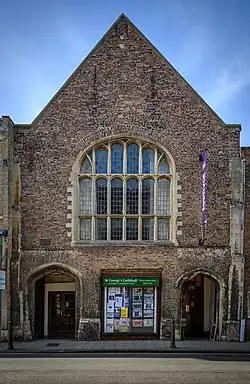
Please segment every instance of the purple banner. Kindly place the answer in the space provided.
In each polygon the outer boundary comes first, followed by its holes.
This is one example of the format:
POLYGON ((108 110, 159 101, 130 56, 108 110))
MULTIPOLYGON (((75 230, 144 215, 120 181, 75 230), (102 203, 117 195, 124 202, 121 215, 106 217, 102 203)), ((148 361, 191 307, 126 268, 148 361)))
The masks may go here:
POLYGON ((201 156, 202 172, 202 225, 206 224, 207 221, 206 216, 206 171, 207 157, 206 152, 202 152, 201 156))

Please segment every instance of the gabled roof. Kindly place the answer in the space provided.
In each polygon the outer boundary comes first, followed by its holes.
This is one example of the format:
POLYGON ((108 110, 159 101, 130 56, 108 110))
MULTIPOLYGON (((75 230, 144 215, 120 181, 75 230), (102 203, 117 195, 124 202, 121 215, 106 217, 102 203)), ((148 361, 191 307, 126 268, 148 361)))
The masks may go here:
POLYGON ((37 116, 31 124, 34 124, 41 116, 51 103, 55 100, 58 95, 70 82, 82 67, 88 59, 104 42, 108 37, 111 31, 115 28, 122 22, 125 20, 152 48, 160 57, 162 59, 172 68, 185 83, 188 87, 200 100, 204 104, 205 104, 208 109, 210 109, 216 118, 219 119, 222 124, 227 125, 206 102, 194 89, 183 77, 159 51, 142 33, 131 21, 126 15, 122 13, 104 35, 102 38, 79 65, 62 86, 50 100, 47 104, 37 116))

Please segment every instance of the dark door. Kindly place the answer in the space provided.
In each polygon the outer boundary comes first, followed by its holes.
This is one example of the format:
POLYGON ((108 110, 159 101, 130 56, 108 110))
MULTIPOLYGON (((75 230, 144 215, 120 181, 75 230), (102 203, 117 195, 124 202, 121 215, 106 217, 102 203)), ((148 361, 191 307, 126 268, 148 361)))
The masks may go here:
POLYGON ((35 289, 35 336, 34 334, 35 339, 39 339, 44 337, 44 306, 45 286, 45 278, 41 278, 36 282, 35 289))
POLYGON ((49 292, 48 295, 49 310, 48 329, 48 336, 51 338, 74 338, 75 334, 75 292, 49 292))
POLYGON ((200 338, 204 337, 204 279, 202 275, 198 275, 196 278, 183 284, 182 299, 182 318, 185 322, 184 332, 186 337, 196 338, 200 338))

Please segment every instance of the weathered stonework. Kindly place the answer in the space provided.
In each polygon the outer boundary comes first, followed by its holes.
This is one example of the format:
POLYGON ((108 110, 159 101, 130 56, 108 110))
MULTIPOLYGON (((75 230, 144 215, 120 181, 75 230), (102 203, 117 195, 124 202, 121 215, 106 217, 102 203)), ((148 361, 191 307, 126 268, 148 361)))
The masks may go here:
MULTIPOLYGON (((161 269, 160 338, 169 339, 172 319, 176 320, 176 337, 181 338, 181 323, 180 300, 183 281, 199 273, 209 276, 217 284, 218 292, 217 312, 218 324, 218 339, 238 339, 238 325, 243 313, 244 256, 245 260, 245 275, 250 282, 249 267, 250 254, 243 250, 244 212, 244 202, 247 209, 245 219, 245 235, 250 200, 248 191, 244 197, 244 167, 242 163, 239 144, 240 126, 225 124, 196 93, 177 72, 147 40, 126 17, 121 16, 104 37, 30 126, 15 125, 6 117, 0 123, 0 177, 4 186, 3 198, 0 202, 0 226, 8 228, 13 247, 8 250, 13 256, 13 283, 15 330, 17 337, 26 339, 35 338, 35 285, 38 280, 55 270, 68 275, 76 281, 76 338, 84 340, 98 340, 101 336, 101 294, 100 271, 104 269, 161 269), (162 148, 172 156, 175 166, 172 207, 173 213, 173 244, 127 245, 83 245, 78 242, 76 191, 79 162, 83 153, 94 144, 105 139, 123 136, 142 139, 162 148), (205 243, 201 244, 201 172, 199 156, 205 149, 207 153, 207 222, 205 243), (1 162, 8 152, 8 166, 1 162)), ((6 328, 7 322, 2 320, 2 329, 6 328)), ((246 315, 246 302, 244 298, 244 312, 246 315)), ((245 293, 250 287, 245 284, 245 293)), ((249 246, 245 239, 245 250, 249 246)), ((6 298, 5 309, 9 305, 6 298)))

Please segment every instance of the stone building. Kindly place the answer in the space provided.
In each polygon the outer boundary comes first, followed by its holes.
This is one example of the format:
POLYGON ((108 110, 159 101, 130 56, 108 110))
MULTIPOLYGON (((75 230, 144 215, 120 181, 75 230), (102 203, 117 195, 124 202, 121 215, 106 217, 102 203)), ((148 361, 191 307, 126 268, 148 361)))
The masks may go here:
MULTIPOLYGON (((249 148, 240 149, 240 125, 226 124, 204 101, 134 25, 122 14, 111 28, 42 111, 30 125, 14 124, 8 116, 0 120, 0 228, 8 230, 8 237, 2 239, 3 244, 2 267, 6 267, 6 259, 11 256, 12 300, 15 337, 23 339, 54 337, 75 337, 79 339, 120 338, 169 338, 171 321, 176 319, 176 337, 210 337, 211 327, 217 339, 232 340, 239 338, 239 320, 249 314, 250 286, 244 283, 244 274, 250 282, 249 223, 249 165, 247 169, 248 184, 244 193, 244 157, 249 157, 249 148), (244 195, 248 197, 245 230, 249 240, 244 241, 244 195)), ((7 322, 8 293, 2 290, 1 337, 6 337, 7 322)))

